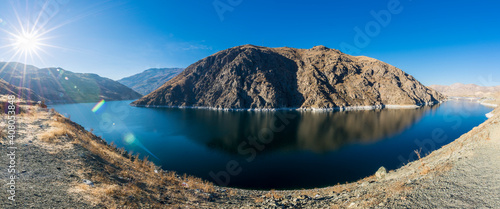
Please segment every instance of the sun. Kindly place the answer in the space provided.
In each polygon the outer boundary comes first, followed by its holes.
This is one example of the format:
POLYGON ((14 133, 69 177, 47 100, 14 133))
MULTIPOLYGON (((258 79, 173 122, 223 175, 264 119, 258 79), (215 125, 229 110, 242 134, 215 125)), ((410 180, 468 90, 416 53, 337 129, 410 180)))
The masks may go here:
POLYGON ((11 54, 11 60, 20 59, 24 59, 25 63, 28 59, 32 60, 36 57, 43 61, 42 57, 39 54, 47 52, 43 49, 46 47, 55 47, 43 42, 49 38, 44 37, 45 33, 41 33, 39 28, 37 31, 33 28, 23 29, 27 26, 21 25, 21 30, 13 29, 11 33, 11 31, 1 30, 7 33, 10 37, 5 39, 10 42, 2 47, 9 47, 11 54))
MULTIPOLYGON (((32 11, 27 9, 26 13, 31 15, 21 15, 15 5, 12 5, 12 10, 15 15, 15 19, 14 17, 0 28, 0 49, 7 48, 3 53, 8 57, 8 62, 13 61, 18 61, 26 63, 30 61, 36 61, 37 59, 43 63, 45 59, 40 55, 47 54, 46 48, 60 48, 47 43, 52 38, 48 36, 50 32, 62 26, 63 25, 57 25, 53 27, 47 27, 48 21, 51 19, 42 19, 46 7, 45 6, 39 11, 32 11)), ((28 0, 25 4, 29 4, 28 0)), ((30 8, 27 5, 26 8, 30 8)))
POLYGON ((12 44, 13 48, 23 54, 31 54, 35 53, 35 54, 39 51, 42 44, 40 38, 34 33, 21 33, 23 34, 15 35, 14 39, 14 43, 12 44))

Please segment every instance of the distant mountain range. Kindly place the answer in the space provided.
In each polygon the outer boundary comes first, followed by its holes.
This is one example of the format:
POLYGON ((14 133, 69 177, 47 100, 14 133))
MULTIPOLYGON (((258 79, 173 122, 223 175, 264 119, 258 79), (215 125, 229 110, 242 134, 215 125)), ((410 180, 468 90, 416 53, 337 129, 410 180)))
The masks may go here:
POLYGON ((146 95, 155 90, 171 79, 176 76, 184 70, 183 68, 152 68, 139 73, 119 80, 117 81, 128 87, 142 94, 142 95, 146 95))
POLYGON ((142 95, 127 87, 117 82, 110 79, 101 77, 95 74, 83 73, 75 73, 59 68, 44 68, 40 69, 34 66, 11 62, 10 63, 0 62, 0 78, 14 86, 30 89, 37 95, 46 99, 48 103, 71 103, 96 102, 102 99, 109 100, 130 100, 140 98, 142 95))
POLYGON ((428 86, 431 88, 443 94, 448 96, 463 97, 491 97, 499 94, 500 92, 500 86, 493 86, 489 87, 481 86, 474 84, 468 84, 456 83, 449 86, 441 85, 434 85, 428 86))
POLYGON ((271 48, 246 45, 232 48, 218 52, 191 65, 177 76, 165 83, 161 87, 133 103, 138 106, 186 106, 220 108, 331 108, 353 106, 393 105, 420 105, 428 103, 433 103, 446 99, 443 95, 423 85, 410 75, 395 67, 375 59, 362 56, 350 56, 339 51, 322 46, 318 46, 311 49, 297 49, 285 47, 279 48, 271 48))

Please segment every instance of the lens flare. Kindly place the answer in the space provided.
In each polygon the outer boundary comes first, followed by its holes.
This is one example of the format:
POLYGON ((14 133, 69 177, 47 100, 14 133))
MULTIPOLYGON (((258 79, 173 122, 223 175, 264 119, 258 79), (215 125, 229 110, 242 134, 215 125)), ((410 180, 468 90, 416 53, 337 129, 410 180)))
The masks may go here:
POLYGON ((159 158, 155 155, 142 144, 132 133, 128 133, 123 137, 123 141, 124 141, 126 145, 132 145, 132 144, 141 148, 145 151, 151 156, 159 160, 159 158))
POLYGON ((103 99, 95 105, 92 109, 92 112, 96 113, 105 103, 105 100, 103 99))
POLYGON ((125 134, 124 141, 127 145, 133 144, 134 143, 136 139, 134 135, 130 133, 129 132, 126 136, 125 134))

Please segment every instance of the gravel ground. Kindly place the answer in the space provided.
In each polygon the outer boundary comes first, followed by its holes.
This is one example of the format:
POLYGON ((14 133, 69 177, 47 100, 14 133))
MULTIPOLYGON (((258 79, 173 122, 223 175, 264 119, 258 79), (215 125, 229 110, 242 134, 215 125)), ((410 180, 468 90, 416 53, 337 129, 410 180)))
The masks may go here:
MULTIPOLYGON (((492 118, 451 143, 423 158, 394 171, 384 172, 368 177, 357 182, 319 189, 284 191, 260 191, 244 190, 216 187, 215 191, 209 194, 186 186, 186 192, 209 197, 204 199, 190 200, 174 208, 500 208, 500 109, 497 107, 492 118)), ((102 171, 104 165, 110 164, 76 143, 69 143, 70 139, 63 136, 58 143, 48 143, 38 140, 37 135, 47 129, 43 124, 50 120, 50 113, 44 112, 36 118, 21 117, 17 142, 17 193, 15 204, 7 200, 6 185, 8 180, 6 150, 6 139, 1 139, 2 155, 0 159, 0 175, 4 187, 0 201, 0 208, 110 208, 102 204, 96 204, 76 192, 75 187, 83 185, 83 179, 89 179, 93 177, 82 174, 82 170, 90 170, 94 173, 99 172, 110 177, 111 181, 121 185, 120 180, 113 180, 113 175, 102 171)), ((154 208, 145 203, 142 208, 154 208)), ((165 204, 165 209, 173 206, 165 204)), ((95 187, 100 187, 98 181, 95 187)))
POLYGON ((496 122, 492 126, 484 127, 486 132, 488 132, 490 140, 484 140, 478 141, 471 146, 468 155, 459 157, 452 169, 443 175, 436 178, 426 179, 419 183, 423 186, 415 189, 407 198, 408 202, 394 205, 396 206, 416 208, 500 208, 500 128, 498 122, 498 117, 496 117, 496 122))
MULTIPOLYGON (((7 199, 8 193, 3 188, 0 203, 1 208, 87 208, 91 206, 78 196, 72 193, 68 192, 71 186, 82 180, 76 176, 77 169, 81 168, 81 164, 75 162, 80 160, 79 153, 89 152, 68 142, 63 145, 53 145, 49 146, 37 140, 36 135, 46 129, 42 125, 42 121, 46 121, 49 118, 39 119, 34 119, 22 117, 18 120, 18 135, 15 141, 17 149, 16 154, 17 161, 16 170, 16 190, 15 203, 7 199)), ((5 138, 2 141, 2 155, 0 158, 1 179, 5 189, 10 174, 7 171, 8 160, 5 153, 7 153, 7 144, 5 138)))

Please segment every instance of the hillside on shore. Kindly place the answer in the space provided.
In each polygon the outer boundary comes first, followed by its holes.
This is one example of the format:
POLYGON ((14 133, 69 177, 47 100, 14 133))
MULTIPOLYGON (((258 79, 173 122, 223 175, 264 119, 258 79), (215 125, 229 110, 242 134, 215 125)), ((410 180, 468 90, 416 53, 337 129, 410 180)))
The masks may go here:
POLYGON ((468 84, 456 83, 448 86, 444 85, 434 85, 428 86, 431 88, 447 96, 458 97, 494 97, 498 94, 500 93, 500 86, 481 86, 474 84, 468 84))
POLYGON ((72 103, 97 102, 102 99, 109 100, 130 100, 139 98, 142 96, 133 90, 117 82, 107 78, 100 77, 99 75, 87 73, 75 73, 59 68, 38 68, 34 66, 11 62, 10 63, 0 62, 0 78, 12 85, 23 88, 30 89, 37 95, 44 98, 49 103, 72 103))
POLYGON ((158 88, 171 79, 181 73, 185 69, 181 68, 151 68, 140 73, 127 77, 117 80, 120 83, 134 90, 143 95, 147 95, 158 88))
POLYGON ((133 103, 138 106, 181 106, 185 107, 242 108, 260 109, 271 108, 333 108, 354 106, 413 105, 420 105, 438 102, 445 99, 443 95, 423 85, 410 75, 395 67, 375 59, 362 56, 350 56, 339 51, 322 46, 318 46, 311 49, 297 49, 285 47, 279 48, 271 48, 246 45, 224 50, 201 60, 191 65, 180 74, 166 83, 161 87, 133 103))
POLYGON ((36 94, 36 93, 29 89, 15 86, 8 83, 2 79, 0 79, 0 95, 15 95, 15 96, 24 100, 37 102, 42 100, 44 99, 36 94))

